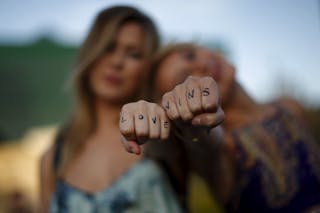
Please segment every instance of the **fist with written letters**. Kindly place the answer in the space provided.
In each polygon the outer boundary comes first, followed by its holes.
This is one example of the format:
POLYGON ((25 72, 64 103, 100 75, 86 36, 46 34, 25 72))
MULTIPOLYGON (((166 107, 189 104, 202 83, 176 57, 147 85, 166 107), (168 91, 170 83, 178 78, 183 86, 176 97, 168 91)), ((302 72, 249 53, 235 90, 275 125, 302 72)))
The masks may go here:
POLYGON ((210 77, 197 77, 189 76, 183 83, 176 86, 173 90, 166 93, 162 96, 162 106, 157 104, 144 101, 140 101, 127 104, 122 107, 120 119, 120 131, 123 136, 122 141, 127 151, 132 153, 139 154, 141 153, 140 145, 149 140, 164 140, 168 138, 170 131, 170 123, 174 122, 179 127, 192 131, 193 128, 199 130, 199 129, 206 130, 210 129, 218 125, 223 121, 224 115, 219 102, 218 88, 216 82, 210 77))

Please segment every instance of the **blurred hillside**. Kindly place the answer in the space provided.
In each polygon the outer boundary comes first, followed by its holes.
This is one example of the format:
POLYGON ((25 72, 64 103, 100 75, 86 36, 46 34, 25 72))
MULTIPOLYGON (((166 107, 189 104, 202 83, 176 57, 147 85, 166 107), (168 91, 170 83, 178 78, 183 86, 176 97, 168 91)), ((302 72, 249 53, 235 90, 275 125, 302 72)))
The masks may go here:
MULTIPOLYGON (((70 97, 66 91, 65 87, 72 67, 77 47, 67 46, 56 43, 46 37, 43 37, 30 44, 22 45, 16 45, 0 44, 0 137, 0 141, 6 141, 21 137, 30 127, 48 125, 61 123, 65 118, 71 103, 70 97)), ((307 109, 308 120, 319 142, 320 140, 320 108, 307 109)), ((203 43, 209 47, 217 49, 230 57, 230 52, 228 46, 223 42, 212 42, 208 41, 203 43)), ((288 91, 292 91, 291 89, 294 85, 289 85, 288 91)), ((275 91, 275 94, 280 94, 284 91, 275 91)), ((280 86, 278 90, 284 90, 280 86)))
POLYGON ((24 131, 33 126, 38 126, 51 124, 61 122, 66 115, 70 103, 70 99, 65 92, 63 88, 66 82, 68 74, 71 70, 76 48, 63 46, 55 43, 45 38, 42 38, 31 44, 21 46, 7 45, 0 45, 0 95, 1 99, 0 110, 0 141, 21 137, 24 131))

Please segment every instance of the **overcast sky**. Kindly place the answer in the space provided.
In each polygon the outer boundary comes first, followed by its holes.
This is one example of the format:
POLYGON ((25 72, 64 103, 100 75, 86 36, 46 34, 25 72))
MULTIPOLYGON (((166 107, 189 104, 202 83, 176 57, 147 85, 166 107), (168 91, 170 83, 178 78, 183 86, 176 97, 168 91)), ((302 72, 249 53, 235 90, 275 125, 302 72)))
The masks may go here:
POLYGON ((76 44, 81 43, 93 19, 98 11, 107 6, 118 4, 129 4, 139 8, 151 16, 156 22, 163 36, 167 38, 178 40, 197 41, 211 40, 224 42, 231 52, 231 59, 237 68, 237 74, 240 81, 253 96, 261 101, 267 100, 274 94, 275 86, 282 79, 286 79, 287 84, 295 85, 291 92, 301 95, 310 102, 320 104, 320 0, 270 0, 266 1, 256 0, 226 0, 222 1, 210 0, 185 1, 181 0, 152 0, 120 1, 110 0, 106 1, 98 0, 70 0, 66 1, 62 0, 51 1, 37 0, 20 1, 16 0, 1 0, 0 7, 0 42, 22 43, 33 40, 41 35, 46 34, 51 36, 62 42, 76 44))

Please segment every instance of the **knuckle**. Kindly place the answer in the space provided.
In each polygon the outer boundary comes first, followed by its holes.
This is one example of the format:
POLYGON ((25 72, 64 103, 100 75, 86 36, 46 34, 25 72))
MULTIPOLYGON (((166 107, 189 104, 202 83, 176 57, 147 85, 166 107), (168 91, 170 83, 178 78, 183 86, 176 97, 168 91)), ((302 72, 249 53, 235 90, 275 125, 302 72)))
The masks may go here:
POLYGON ((155 111, 159 108, 158 104, 153 103, 149 103, 150 109, 153 109, 151 110, 155 111))
POLYGON ((184 121, 191 120, 193 118, 193 114, 190 112, 186 110, 183 110, 181 113, 181 117, 184 121))
POLYGON ((140 106, 145 105, 148 103, 148 102, 144 100, 140 100, 137 102, 140 106))
POLYGON ((203 80, 204 84, 209 85, 216 87, 216 81, 211 77, 207 76, 203 78, 203 80))
POLYGON ((178 113, 174 113, 172 110, 168 110, 170 111, 167 111, 166 116, 169 116, 167 117, 171 120, 177 120, 179 118, 179 114, 178 113))
POLYGON ((192 82, 196 82, 197 78, 193 76, 188 76, 186 80, 184 81, 188 83, 192 82))
POLYGON ((124 105, 123 104, 121 111, 124 112, 129 111, 130 107, 131 107, 132 103, 128 103, 124 105))
POLYGON ((172 92, 167 92, 163 95, 163 99, 167 99, 171 97, 172 92))
POLYGON ((136 136, 139 138, 148 138, 149 135, 147 131, 139 130, 141 131, 136 131, 136 136))
POLYGON ((169 138, 169 134, 162 134, 160 138, 162 139, 160 140, 165 140, 169 138))
POLYGON ((162 104, 164 104, 168 101, 171 100, 172 96, 172 92, 169 92, 165 93, 162 97, 162 104))
POLYGON ((179 84, 175 86, 173 90, 176 91, 180 91, 182 87, 182 84, 179 84))
POLYGON ((131 136, 135 133, 134 132, 133 128, 127 127, 128 128, 124 127, 120 127, 120 131, 122 135, 126 137, 131 136))
POLYGON ((160 133, 157 131, 152 131, 154 132, 150 132, 150 137, 149 135, 150 139, 158 139, 160 137, 160 133))
POLYGON ((216 105, 212 105, 204 107, 203 108, 206 113, 207 112, 216 112, 217 110, 217 109, 216 105))
POLYGON ((203 109, 206 110, 212 110, 216 111, 218 107, 217 108, 217 103, 213 102, 215 101, 209 101, 211 102, 207 102, 203 103, 203 109))
POLYGON ((195 105, 192 105, 190 106, 190 110, 193 112, 200 112, 202 109, 200 105, 201 104, 197 105, 199 104, 195 105))
POLYGON ((202 77, 201 80, 207 82, 214 82, 214 79, 213 78, 209 76, 204 76, 206 77, 202 77))

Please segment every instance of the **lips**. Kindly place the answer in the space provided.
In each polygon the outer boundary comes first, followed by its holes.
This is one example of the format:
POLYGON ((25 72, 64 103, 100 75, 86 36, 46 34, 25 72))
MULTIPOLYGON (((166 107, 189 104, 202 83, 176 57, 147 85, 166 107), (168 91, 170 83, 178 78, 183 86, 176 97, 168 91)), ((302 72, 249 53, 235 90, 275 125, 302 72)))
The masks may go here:
POLYGON ((110 75, 105 75, 104 79, 105 79, 106 82, 110 84, 115 86, 119 86, 123 83, 123 79, 120 77, 116 75, 108 74, 110 75))

